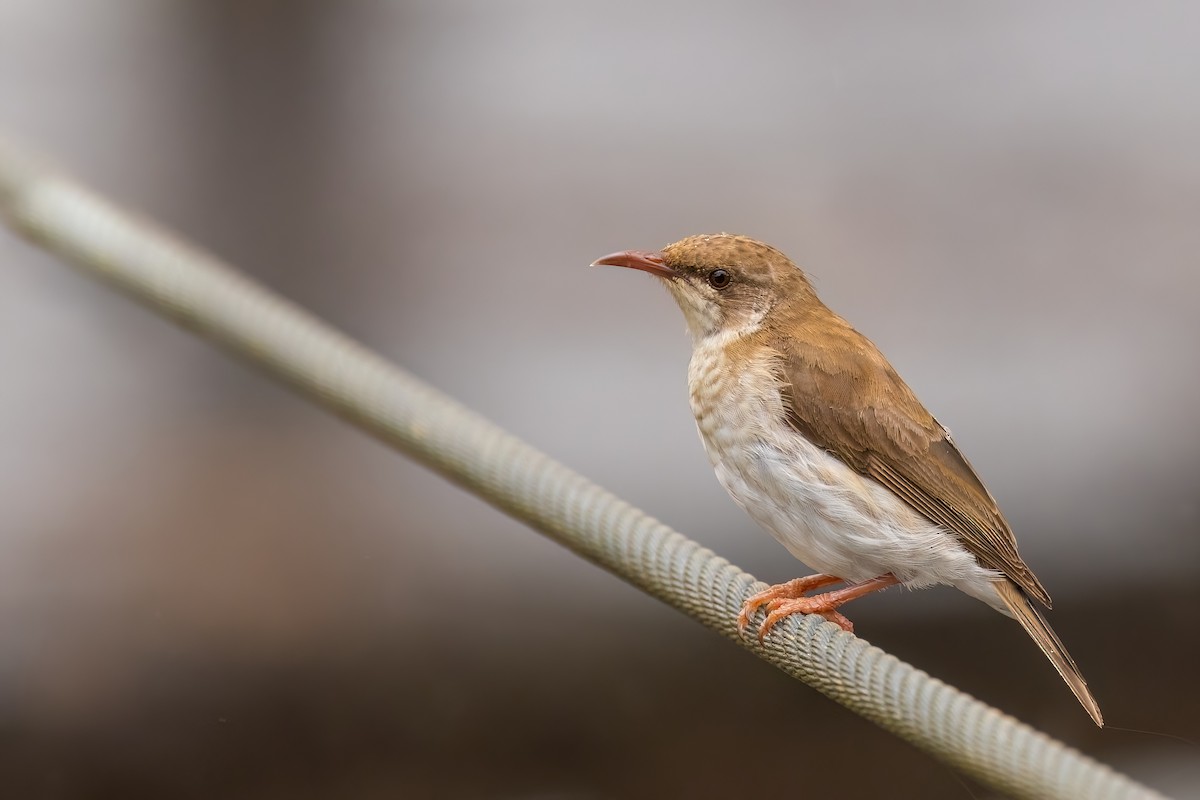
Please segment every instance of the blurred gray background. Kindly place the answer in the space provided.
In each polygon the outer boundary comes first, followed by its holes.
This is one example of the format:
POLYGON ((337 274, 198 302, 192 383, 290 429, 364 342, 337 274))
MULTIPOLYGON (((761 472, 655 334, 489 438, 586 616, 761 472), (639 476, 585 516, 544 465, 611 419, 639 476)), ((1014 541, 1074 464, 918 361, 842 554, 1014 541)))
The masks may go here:
MULTIPOLYGON (((809 271, 826 301, 874 339, 956 438, 1006 510, 1028 559, 1057 599, 1052 620, 1084 669, 1112 726, 1200 738, 1199 368, 1200 6, 1176 3, 961 4, 422 2, 110 1, 0 0, 0 129, 54 158, 103 192, 177 229, 513 431, 770 582, 806 572, 732 504, 713 478, 687 411, 685 371, 690 346, 675 304, 645 275, 585 268, 598 255, 724 229, 779 245, 809 271)), ((658 797, 725 793, 960 798, 989 793, 118 296, 0 231, 0 785, 9 797, 658 797)), ((1165 736, 1094 727, 1018 627, 949 589, 871 597, 851 608, 861 636, 1160 788, 1187 797, 1200 795, 1200 747, 1165 736)))

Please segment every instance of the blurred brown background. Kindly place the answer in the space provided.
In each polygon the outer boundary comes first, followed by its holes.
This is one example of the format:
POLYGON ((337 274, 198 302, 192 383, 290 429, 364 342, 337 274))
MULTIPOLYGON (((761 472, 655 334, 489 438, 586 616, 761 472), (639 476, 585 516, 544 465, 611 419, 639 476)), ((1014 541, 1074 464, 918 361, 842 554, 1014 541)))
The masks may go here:
MULTIPOLYGON (((732 505, 711 474, 686 407, 684 323, 669 299, 644 276, 584 268, 597 255, 724 229, 778 244, 811 272, 826 300, 874 339, 956 437, 1008 512, 1026 555, 1058 600, 1052 620, 1084 668, 1112 724, 1200 739, 1199 479, 1200 181, 1200 7, 1174 3, 1017 5, 632 2, 199 2, 0 0, 0 128, 50 154, 102 191, 173 226, 530 441, 769 581, 805 571, 732 505)), ((575 797, 716 795, 988 797, 992 795, 195 340, 3 232, 0 239, 0 792, 9 797, 575 797)), ((867 599, 853 610, 861 636, 1169 792, 1200 797, 1200 748, 1170 738, 1095 728, 1018 627, 948 589, 867 599)))

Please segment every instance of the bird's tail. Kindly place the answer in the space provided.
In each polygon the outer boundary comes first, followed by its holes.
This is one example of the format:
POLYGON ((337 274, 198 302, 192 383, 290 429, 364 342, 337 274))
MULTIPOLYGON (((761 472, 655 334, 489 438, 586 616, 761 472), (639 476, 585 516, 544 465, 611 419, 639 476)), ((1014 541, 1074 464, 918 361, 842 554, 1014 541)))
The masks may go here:
POLYGON ((1010 580, 1001 580, 994 582, 997 592, 1010 612, 1044 653, 1097 725, 1103 728, 1103 719, 1098 705, 1081 673, 1061 641, 1020 588, 1010 580))

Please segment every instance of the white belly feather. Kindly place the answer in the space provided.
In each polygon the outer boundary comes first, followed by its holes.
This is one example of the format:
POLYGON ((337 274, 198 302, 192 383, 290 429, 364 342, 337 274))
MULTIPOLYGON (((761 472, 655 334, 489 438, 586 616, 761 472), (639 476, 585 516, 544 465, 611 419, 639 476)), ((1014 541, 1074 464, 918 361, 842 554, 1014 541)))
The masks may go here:
POLYGON ((890 572, 912 589, 947 583, 1003 611, 1003 604, 990 584, 997 574, 980 566, 973 555, 948 532, 926 519, 877 481, 857 473, 833 455, 810 442, 785 423, 779 391, 762 392, 761 387, 775 385, 769 360, 747 366, 738 374, 725 368, 724 343, 717 338, 697 344, 689 371, 690 400, 702 441, 721 484, 741 507, 795 557, 813 569, 855 583, 890 572))

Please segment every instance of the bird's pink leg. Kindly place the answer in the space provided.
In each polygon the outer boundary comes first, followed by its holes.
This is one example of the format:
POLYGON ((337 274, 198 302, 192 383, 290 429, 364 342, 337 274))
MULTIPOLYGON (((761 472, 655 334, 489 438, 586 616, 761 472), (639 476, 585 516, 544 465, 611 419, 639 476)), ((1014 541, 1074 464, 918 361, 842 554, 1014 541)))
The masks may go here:
POLYGON ((815 574, 810 576, 794 579, 785 583, 774 585, 763 591, 753 595, 746 600, 738 618, 739 631, 744 632, 751 618, 762 606, 786 599, 803 598, 807 592, 832 584, 842 582, 841 578, 825 574, 815 574))
POLYGON ((759 630, 760 641, 764 639, 774 625, 786 617, 796 613, 819 614, 849 632, 853 632, 853 626, 847 618, 838 611, 839 607, 852 600, 897 584, 899 580, 892 574, 888 574, 857 584, 833 591, 813 596, 801 596, 781 597, 767 602, 768 614, 759 630))

